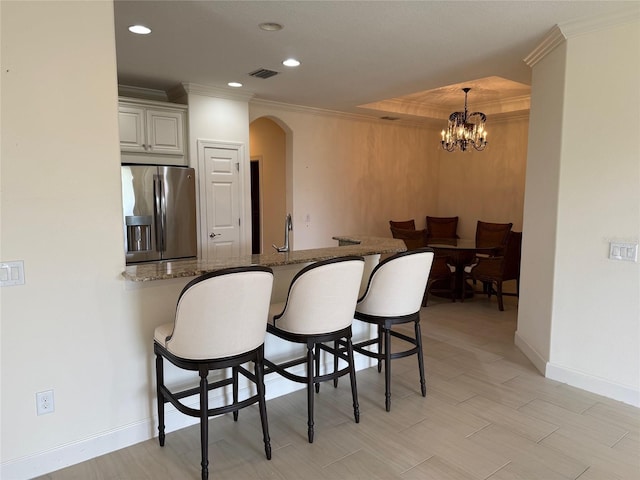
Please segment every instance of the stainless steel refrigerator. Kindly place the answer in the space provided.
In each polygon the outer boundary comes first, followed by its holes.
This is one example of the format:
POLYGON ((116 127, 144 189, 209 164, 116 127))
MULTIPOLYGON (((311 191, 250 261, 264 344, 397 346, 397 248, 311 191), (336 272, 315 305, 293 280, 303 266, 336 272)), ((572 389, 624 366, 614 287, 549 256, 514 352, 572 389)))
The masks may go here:
POLYGON ((195 257, 197 253, 196 228, 195 173, 193 168, 152 165, 125 165, 122 168, 123 217, 124 221, 126 260, 127 264, 195 257))

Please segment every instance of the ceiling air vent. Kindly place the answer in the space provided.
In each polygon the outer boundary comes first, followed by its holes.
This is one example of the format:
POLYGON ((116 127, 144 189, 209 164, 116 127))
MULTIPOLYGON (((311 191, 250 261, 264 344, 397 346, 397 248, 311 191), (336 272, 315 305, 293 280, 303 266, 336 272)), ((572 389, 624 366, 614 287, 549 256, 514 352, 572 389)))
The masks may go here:
POLYGON ((269 78, 278 74, 279 72, 262 68, 259 69, 249 73, 249 75, 255 77, 265 79, 269 78))

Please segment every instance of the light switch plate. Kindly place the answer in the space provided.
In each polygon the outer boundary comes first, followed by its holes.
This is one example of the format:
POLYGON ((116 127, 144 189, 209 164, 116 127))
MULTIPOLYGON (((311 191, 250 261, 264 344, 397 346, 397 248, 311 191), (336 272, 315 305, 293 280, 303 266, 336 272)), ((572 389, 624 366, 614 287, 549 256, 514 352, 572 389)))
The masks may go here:
POLYGON ((609 259, 615 260, 637 262, 638 248, 638 243, 632 243, 610 242, 610 246, 609 259))
POLYGON ((0 263, 0 286, 2 287, 6 286, 23 285, 25 282, 23 261, 12 261, 10 262, 4 262, 0 263))

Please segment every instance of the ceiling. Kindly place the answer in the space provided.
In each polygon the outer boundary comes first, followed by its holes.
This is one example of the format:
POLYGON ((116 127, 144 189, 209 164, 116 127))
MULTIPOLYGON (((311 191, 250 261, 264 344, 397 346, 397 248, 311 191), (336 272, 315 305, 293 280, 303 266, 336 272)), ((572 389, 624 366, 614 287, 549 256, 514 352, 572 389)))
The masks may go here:
POLYGON ((511 104, 523 106, 520 99, 529 97, 531 73, 523 59, 537 47, 554 26, 583 18, 601 16, 618 11, 638 2, 608 1, 361 1, 138 1, 116 0, 114 4, 118 79, 119 84, 167 91, 184 82, 239 92, 226 84, 231 81, 244 83, 241 91, 258 99, 359 114, 405 118, 444 118, 451 110, 460 110, 464 101, 463 86, 472 87, 469 97, 469 109, 505 114, 511 104), (143 24, 153 29, 150 35, 134 35, 126 29, 132 24, 143 24), (252 77, 247 74, 261 68, 277 71, 278 75, 265 79, 252 77), (264 22, 277 22, 285 27, 279 31, 263 31, 257 26, 264 22), (292 56, 303 62, 298 68, 284 67, 280 62, 292 56))

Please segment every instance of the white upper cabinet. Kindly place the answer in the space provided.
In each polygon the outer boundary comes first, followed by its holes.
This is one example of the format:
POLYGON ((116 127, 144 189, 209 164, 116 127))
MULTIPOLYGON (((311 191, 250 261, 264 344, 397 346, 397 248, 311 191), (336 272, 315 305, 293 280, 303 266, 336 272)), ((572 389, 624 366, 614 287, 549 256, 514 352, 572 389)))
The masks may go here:
POLYGON ((177 111, 155 109, 146 111, 146 126, 148 149, 154 153, 163 153, 184 155, 184 145, 183 141, 184 133, 184 116, 183 112, 177 111))
POLYGON ((145 112, 144 108, 131 106, 120 102, 119 107, 119 125, 120 145, 121 151, 136 152, 146 152, 145 116, 145 112))
POLYGON ((174 158, 165 160, 169 163, 178 164, 184 164, 186 154, 184 142, 186 134, 186 106, 177 104, 168 104, 161 102, 130 100, 121 98, 119 102, 119 122, 120 148, 123 155, 123 161, 144 163, 149 160, 147 156, 173 156, 174 158))

